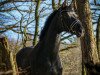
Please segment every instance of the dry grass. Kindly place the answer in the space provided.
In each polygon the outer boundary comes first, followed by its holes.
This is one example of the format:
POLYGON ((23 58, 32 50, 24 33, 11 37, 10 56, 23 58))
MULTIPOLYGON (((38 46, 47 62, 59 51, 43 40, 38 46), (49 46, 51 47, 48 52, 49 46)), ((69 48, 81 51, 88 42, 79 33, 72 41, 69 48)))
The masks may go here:
POLYGON ((63 75, 81 75, 81 49, 80 51, 79 47, 76 47, 72 48, 68 49, 70 50, 61 51, 60 54, 61 59, 63 68, 63 75))

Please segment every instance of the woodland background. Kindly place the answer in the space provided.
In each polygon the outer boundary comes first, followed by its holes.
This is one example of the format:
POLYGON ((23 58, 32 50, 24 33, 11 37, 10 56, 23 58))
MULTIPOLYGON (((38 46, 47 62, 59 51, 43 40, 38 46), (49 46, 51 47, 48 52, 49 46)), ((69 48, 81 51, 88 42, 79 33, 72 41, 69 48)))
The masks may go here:
MULTIPOLYGON (((0 0, 0 75, 8 74, 12 75, 18 75, 17 68, 15 60, 15 56, 16 54, 21 48, 29 46, 34 46, 36 45, 38 41, 38 37, 40 33, 41 29, 42 29, 47 17, 55 10, 58 9, 64 0, 25 0, 27 1, 21 0, 0 0)), ((69 34, 64 32, 60 34, 62 36, 61 39, 60 53, 62 64, 64 69, 63 71, 63 75, 86 75, 87 72, 84 71, 84 65, 83 63, 87 62, 92 61, 95 63, 97 63, 99 61, 100 57, 100 0, 74 0, 73 6, 74 6, 75 11, 78 15, 85 29, 85 35, 83 38, 79 39, 79 37, 77 40, 76 36, 69 34)), ((69 6, 72 0, 66 0, 69 6)))

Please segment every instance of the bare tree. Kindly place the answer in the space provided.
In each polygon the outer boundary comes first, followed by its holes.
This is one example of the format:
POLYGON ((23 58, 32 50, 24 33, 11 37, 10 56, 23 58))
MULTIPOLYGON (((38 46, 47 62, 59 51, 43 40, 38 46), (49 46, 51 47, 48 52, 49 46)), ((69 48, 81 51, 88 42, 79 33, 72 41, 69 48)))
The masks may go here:
POLYGON ((35 30, 33 42, 33 46, 35 46, 37 43, 38 36, 39 28, 39 8, 41 0, 37 0, 35 10, 35 30))
POLYGON ((96 34, 96 41, 97 47, 99 58, 100 60, 100 16, 99 16, 97 25, 96 34))
POLYGON ((56 5, 55 0, 52 0, 52 9, 55 10, 56 9, 56 5))
MULTIPOLYGON (((79 17, 82 23, 85 30, 85 34, 83 38, 81 38, 81 43, 82 49, 81 47, 82 51, 82 54, 83 64, 86 62, 94 61, 92 62, 95 63, 99 62, 97 50, 96 45, 95 39, 93 38, 95 38, 94 35, 92 24, 91 13, 90 9, 89 0, 75 0, 77 1, 77 5, 78 9, 77 8, 79 16, 79 17)), ((83 75, 84 75, 84 71, 83 70, 83 75)), ((88 68, 87 71, 89 71, 88 68)))

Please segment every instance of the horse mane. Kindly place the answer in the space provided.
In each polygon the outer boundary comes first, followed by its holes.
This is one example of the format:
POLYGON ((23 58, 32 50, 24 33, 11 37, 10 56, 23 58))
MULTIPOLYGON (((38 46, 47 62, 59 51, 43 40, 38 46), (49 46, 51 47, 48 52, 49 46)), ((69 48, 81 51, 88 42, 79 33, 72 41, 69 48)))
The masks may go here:
POLYGON ((53 10, 53 14, 52 12, 49 17, 48 17, 42 30, 40 34, 39 38, 41 41, 44 37, 47 31, 48 30, 51 23, 54 17, 57 12, 57 10, 55 10, 54 12, 53 10))

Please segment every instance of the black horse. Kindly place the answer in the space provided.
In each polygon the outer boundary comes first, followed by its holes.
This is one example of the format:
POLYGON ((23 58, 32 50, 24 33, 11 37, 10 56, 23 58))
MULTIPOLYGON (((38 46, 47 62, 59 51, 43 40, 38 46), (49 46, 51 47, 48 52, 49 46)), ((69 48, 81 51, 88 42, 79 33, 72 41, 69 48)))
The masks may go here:
POLYGON ((59 34, 64 31, 68 32, 72 34, 74 34, 78 37, 81 37, 83 34, 83 28, 81 23, 77 17, 77 16, 73 10, 71 6, 72 5, 67 6, 64 4, 62 4, 62 5, 59 9, 54 11, 48 18, 42 31, 41 32, 39 39, 40 37, 40 39, 38 43, 34 48, 28 47, 24 48, 17 53, 16 58, 17 63, 18 67, 23 68, 21 69, 26 69, 26 70, 31 73, 28 75, 62 75, 62 68, 59 56, 59 50, 60 40, 60 36, 59 34), (25 68, 29 68, 28 70, 25 68))

